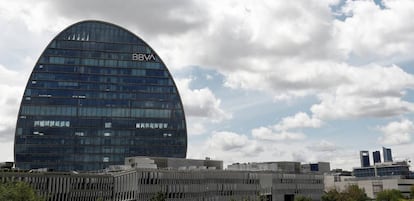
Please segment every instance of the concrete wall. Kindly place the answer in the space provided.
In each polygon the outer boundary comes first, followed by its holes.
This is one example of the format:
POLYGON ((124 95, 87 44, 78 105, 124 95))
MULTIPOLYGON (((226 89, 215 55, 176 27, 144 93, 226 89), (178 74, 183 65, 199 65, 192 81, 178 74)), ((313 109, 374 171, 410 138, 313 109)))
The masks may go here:
POLYGON ((162 193, 167 197, 167 201, 228 201, 233 199, 237 201, 247 199, 252 201, 257 200, 259 195, 266 195, 274 201, 285 201, 285 196, 293 196, 291 197, 304 196, 309 197, 316 201, 320 199, 323 193, 323 176, 318 174, 291 174, 276 172, 205 170, 200 169, 192 170, 143 169, 131 169, 112 172, 88 174, 43 172, 44 173, 15 172, 0 172, 0 181, 11 180, 19 180, 27 182, 31 185, 42 195, 47 195, 49 201, 93 201, 99 199, 106 201, 125 201, 129 200, 140 201, 145 201, 149 200, 158 193, 162 193))
POLYGON ((393 177, 376 177, 376 178, 352 179, 338 182, 334 182, 333 187, 340 191, 344 190, 350 185, 357 185, 361 188, 364 189, 368 197, 372 198, 376 198, 376 194, 384 190, 390 190, 394 189, 398 190, 402 192, 404 196, 408 197, 410 194, 410 189, 411 185, 414 185, 414 179, 404 179, 396 177, 392 178, 393 177))
POLYGON ((259 179, 256 173, 248 172, 215 171, 203 170, 188 171, 172 170, 144 170, 136 169, 125 172, 114 173, 115 182, 114 195, 114 200, 129 200, 146 201, 151 199, 154 195, 160 192, 166 196, 168 201, 214 201, 228 201, 232 199, 239 200, 247 199, 256 200, 259 193, 259 179), (138 184, 136 186, 129 184, 138 184))
POLYGON ((40 195, 51 201, 85 201, 101 199, 105 200, 112 200, 112 194, 114 186, 114 179, 111 175, 89 174, 63 173, 44 172, 44 173, 14 172, 0 172, 0 182, 11 181, 23 181, 31 185, 38 193, 40 195))

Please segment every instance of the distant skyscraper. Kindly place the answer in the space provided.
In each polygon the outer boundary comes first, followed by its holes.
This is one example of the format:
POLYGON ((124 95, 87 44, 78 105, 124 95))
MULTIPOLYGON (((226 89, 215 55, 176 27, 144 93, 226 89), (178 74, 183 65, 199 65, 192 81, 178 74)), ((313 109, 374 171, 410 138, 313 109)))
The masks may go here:
POLYGON ((392 157, 392 153, 390 148, 387 148, 383 147, 383 152, 384 162, 391 162, 393 161, 392 157))
POLYGON ((360 151, 360 155, 361 167, 369 167, 370 165, 369 155, 369 151, 360 151))
POLYGON ((380 151, 374 151, 373 154, 373 160, 374 164, 381 163, 381 156, 380 151))

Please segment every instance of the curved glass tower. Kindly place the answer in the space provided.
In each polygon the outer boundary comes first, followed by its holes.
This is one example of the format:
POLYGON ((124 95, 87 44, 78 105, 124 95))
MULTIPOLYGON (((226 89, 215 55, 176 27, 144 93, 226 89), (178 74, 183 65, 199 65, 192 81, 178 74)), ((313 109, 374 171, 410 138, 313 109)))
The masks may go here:
POLYGON ((24 92, 18 116, 15 137, 15 167, 23 169, 48 168, 58 171, 78 170, 84 171, 101 169, 114 164, 123 164, 126 156, 152 156, 186 158, 187 138, 185 117, 182 102, 172 77, 165 65, 152 48, 141 39, 125 29, 109 23, 97 21, 83 21, 68 27, 54 38, 43 52, 33 69, 24 92))

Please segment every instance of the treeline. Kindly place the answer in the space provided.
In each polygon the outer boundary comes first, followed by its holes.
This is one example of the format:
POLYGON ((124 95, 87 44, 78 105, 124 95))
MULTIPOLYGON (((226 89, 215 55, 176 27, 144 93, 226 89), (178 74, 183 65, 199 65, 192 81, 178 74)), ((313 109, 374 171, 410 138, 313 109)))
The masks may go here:
POLYGON ((0 201, 45 201, 45 198, 43 198, 36 193, 30 185, 24 182, 18 181, 9 181, 11 182, 0 183, 0 201))
POLYGON ((384 201, 414 201, 414 186, 411 187, 410 196, 410 198, 404 197, 401 191, 395 189, 389 190, 384 190, 380 192, 377 193, 376 198, 376 199, 369 198, 366 194, 364 190, 360 188, 356 185, 350 185, 344 190, 340 192, 335 189, 332 189, 327 192, 324 193, 321 200, 324 201, 365 201, 369 200, 384 201))

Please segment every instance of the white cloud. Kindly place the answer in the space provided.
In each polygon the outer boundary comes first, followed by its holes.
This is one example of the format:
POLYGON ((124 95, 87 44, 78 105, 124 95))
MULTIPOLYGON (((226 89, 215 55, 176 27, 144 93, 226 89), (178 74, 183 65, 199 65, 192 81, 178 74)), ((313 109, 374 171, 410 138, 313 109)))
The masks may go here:
POLYGON ((20 102, 24 87, 22 85, 21 81, 19 81, 18 77, 22 77, 18 72, 12 71, 1 65, 0 66, 0 91, 2 92, 2 96, 0 96, 0 115, 1 119, 0 124, 0 141, 7 141, 9 142, 13 140, 14 136, 15 123, 16 123, 18 111, 20 104, 20 102))
POLYGON ((265 141, 254 138, 249 138, 245 135, 227 131, 215 132, 206 141, 196 144, 189 145, 188 156, 198 158, 211 157, 218 160, 224 160, 225 165, 238 162, 255 162, 278 161, 290 161, 313 162, 324 161, 331 162, 331 168, 342 168, 348 170, 352 170, 353 167, 357 167, 359 163, 358 151, 347 148, 338 148, 334 143, 324 140, 315 143, 310 140, 308 141, 291 141, 287 144, 286 141, 265 141))
POLYGON ((254 138, 258 140, 277 141, 291 141, 304 140, 307 136, 301 132, 295 131, 295 130, 303 128, 318 128, 322 126, 323 122, 319 119, 313 117, 309 117, 309 115, 303 112, 299 112, 293 116, 289 116, 282 119, 281 121, 274 125, 264 127, 264 126, 252 129, 251 133, 254 138))
POLYGON ((255 139, 262 140, 278 141, 297 140, 302 140, 306 138, 306 136, 302 133, 297 133, 285 131, 279 132, 274 132, 271 128, 265 127, 260 127, 252 130, 252 135, 255 139))
POLYGON ((309 117, 309 115, 303 112, 299 112, 293 116, 283 118, 282 121, 275 125, 274 128, 279 131, 283 131, 296 128, 303 128, 307 127, 312 128, 318 128, 322 125, 322 121, 318 119, 313 117, 309 117))
POLYGON ((231 132, 226 132, 222 131, 224 132, 217 132, 213 133, 213 134, 209 140, 208 143, 211 148, 216 148, 220 149, 224 151, 234 150, 244 148, 249 143, 249 139, 245 135, 241 135, 231 132))
POLYGON ((408 113, 414 111, 414 104, 403 99, 408 89, 414 89, 414 76, 404 71, 399 67, 394 65, 389 67, 385 67, 374 64, 358 67, 351 66, 344 63, 323 62, 311 64, 304 62, 303 65, 290 63, 289 67, 273 67, 273 69, 267 72, 258 70, 254 71, 241 71, 229 74, 227 78, 226 84, 233 88, 240 88, 250 90, 258 90, 273 94, 276 100, 283 100, 312 95, 316 95, 321 102, 311 107, 312 117, 323 120, 328 119, 364 117, 383 117, 394 116, 408 113))
POLYGON ((14 161, 13 154, 13 142, 2 142, 0 141, 1 152, 0 153, 0 160, 1 162, 10 161, 14 161))
POLYGON ((206 141, 202 146, 203 147, 198 147, 198 152, 202 151, 206 156, 210 156, 224 160, 229 161, 236 161, 242 158, 252 158, 256 157, 264 151, 264 147, 260 145, 257 141, 249 139, 246 135, 225 131, 219 132, 214 132, 206 141))
POLYGON ((401 161, 405 160, 413 162, 414 158, 414 151, 412 147, 414 146, 414 143, 410 142, 412 143, 406 143, 392 146, 392 150, 393 160, 396 161, 401 161))
POLYGON ((414 26, 409 23, 414 16, 413 10, 414 8, 414 2, 410 0, 382 0, 387 9, 382 9, 372 1, 347 1, 342 12, 349 16, 345 21, 335 21, 335 33, 339 47, 354 55, 358 56, 362 60, 368 61, 388 59, 395 59, 395 57, 408 57, 413 58, 411 51, 414 47, 414 26))
POLYGON ((206 78, 207 80, 211 80, 214 79, 212 75, 208 74, 207 73, 206 78))
POLYGON ((307 136, 301 132, 295 131, 295 130, 303 128, 318 128, 322 126, 323 122, 319 119, 313 117, 309 117, 309 115, 303 112, 299 112, 293 116, 289 116, 282 119, 281 121, 274 125, 268 126, 263 126, 256 128, 252 129, 251 133, 254 138, 258 140, 277 141, 291 141, 304 140, 307 136))
POLYGON ((347 67, 343 76, 349 81, 336 87, 335 91, 320 93, 319 98, 321 102, 312 106, 311 110, 316 117, 322 119, 328 119, 370 117, 386 117, 395 116, 408 113, 414 111, 414 104, 403 100, 406 90, 414 87, 414 76, 405 72, 400 68, 396 66, 387 67, 383 67, 376 65, 372 65, 364 67, 347 67))
POLYGON ((57 32, 63 29, 68 23, 67 16, 58 16, 58 14, 52 5, 49 1, 41 0, 34 2, 26 0, 21 0, 19 1, 12 1, 14 2, 6 1, 0 2, 0 13, 2 13, 3 19, 12 22, 21 22, 25 24, 29 31, 36 33, 51 31, 57 32), (49 16, 55 16, 52 18, 49 16))
POLYGON ((207 122, 202 119, 201 120, 197 118, 188 118, 186 119, 187 123, 187 134, 195 136, 203 134, 207 131, 207 130, 205 123, 207 122))
POLYGON ((380 144, 381 143, 385 145, 396 145, 409 143, 411 141, 411 137, 414 132, 414 123, 409 120, 405 119, 398 122, 391 122, 384 126, 379 126, 378 128, 383 134, 383 136, 379 137, 380 144))
POLYGON ((16 85, 23 85, 21 84, 25 82, 15 79, 20 76, 20 73, 16 71, 11 70, 0 64, 0 84, 11 87, 16 85))
MULTIPOLYGON (((353 14, 344 21, 335 20, 329 6, 339 2, 331 0, 323 1, 318 0, 308 1, 265 1, 259 4, 248 1, 235 1, 218 2, 206 1, 182 1, 172 4, 166 4, 161 1, 148 1, 120 4, 107 2, 96 6, 94 2, 88 3, 68 3, 64 1, 54 1, 48 5, 62 11, 59 19, 74 21, 79 18, 93 16, 124 24, 130 24, 132 29, 139 35, 144 34, 149 43, 153 45, 172 69, 194 65, 213 68, 224 75, 226 86, 248 90, 257 90, 271 94, 277 101, 316 95, 320 98, 320 103, 312 107, 313 116, 323 119, 348 118, 373 116, 378 117, 399 115, 412 111, 412 104, 402 100, 406 88, 412 88, 413 78, 396 66, 389 68, 377 65, 373 67, 355 67, 346 63, 348 58, 354 51, 380 53, 384 44, 392 44, 396 40, 396 44, 412 44, 412 34, 405 32, 403 28, 411 30, 411 26, 407 26, 404 19, 411 19, 411 3, 405 0, 400 3, 384 1, 388 9, 382 10, 371 1, 347 1, 343 12, 353 14), (377 46, 373 46, 368 50, 357 50, 367 45, 358 45, 362 34, 368 40, 381 41, 377 46), (142 16, 147 16, 151 8, 167 14, 167 17, 153 15, 149 24, 142 16), (126 13, 133 13, 133 16, 113 11, 113 7, 126 9, 126 13), (127 12, 132 8, 140 8, 139 12, 127 12), (384 35, 390 25, 392 34, 384 35), (371 27, 373 31, 364 31, 367 27, 371 27), (140 23, 132 22, 131 19, 138 19, 140 23), (92 12, 82 12, 90 8, 92 12), (171 27, 170 23, 178 26, 171 27)), ((221 102, 213 98, 211 107, 193 103, 187 98, 188 114, 194 116, 207 116, 217 118, 217 122, 231 117, 216 105, 221 102)), ((208 88, 192 90, 193 94, 211 96, 208 88)), ((48 1, 43 1, 32 9, 41 11, 48 1)), ((394 55, 399 51, 387 47, 387 55, 394 55)), ((21 10, 27 7, 17 3, 12 3, 21 10)), ((56 20, 44 19, 44 26, 56 20)), ((412 50, 413 45, 401 49, 412 50)), ((26 15, 36 15, 31 11, 26 15)), ((18 17, 7 12, 11 16, 18 17)))
POLYGON ((322 161, 329 161, 331 164, 331 169, 339 168, 342 169, 350 171, 355 167, 359 167, 360 166, 359 155, 358 156, 359 151, 357 150, 351 150, 349 149, 345 150, 341 149, 341 150, 335 152, 331 152, 331 154, 329 155, 323 155, 320 157, 322 161))
POLYGON ((180 80, 176 80, 177 86, 179 89, 180 95, 183 102, 186 115, 190 117, 202 117, 214 122, 220 122, 227 119, 231 119, 232 115, 226 112, 220 107, 221 103, 221 100, 217 98, 209 88, 195 89, 190 89, 190 84, 192 80, 190 79, 182 79, 180 80))
POLYGON ((292 153, 291 152, 292 157, 292 161, 295 161, 303 163, 308 161, 310 159, 309 154, 306 154, 306 152, 300 151, 296 151, 292 153))
POLYGON ((178 0, 174 1, 156 0, 145 0, 135 1, 131 0, 121 3, 114 1, 109 1, 91 0, 86 2, 81 0, 75 0, 70 2, 63 0, 48 0, 47 2, 54 7, 55 11, 59 13, 60 15, 70 19, 97 19, 110 20, 120 24, 125 24, 129 27, 137 28, 142 35, 149 36, 153 35, 157 36, 162 35, 177 35, 185 33, 190 30, 205 26, 205 9, 198 1, 178 0))
POLYGON ((333 143, 325 140, 321 140, 320 142, 309 145, 306 147, 311 151, 327 152, 331 152, 337 150, 337 146, 333 143))

